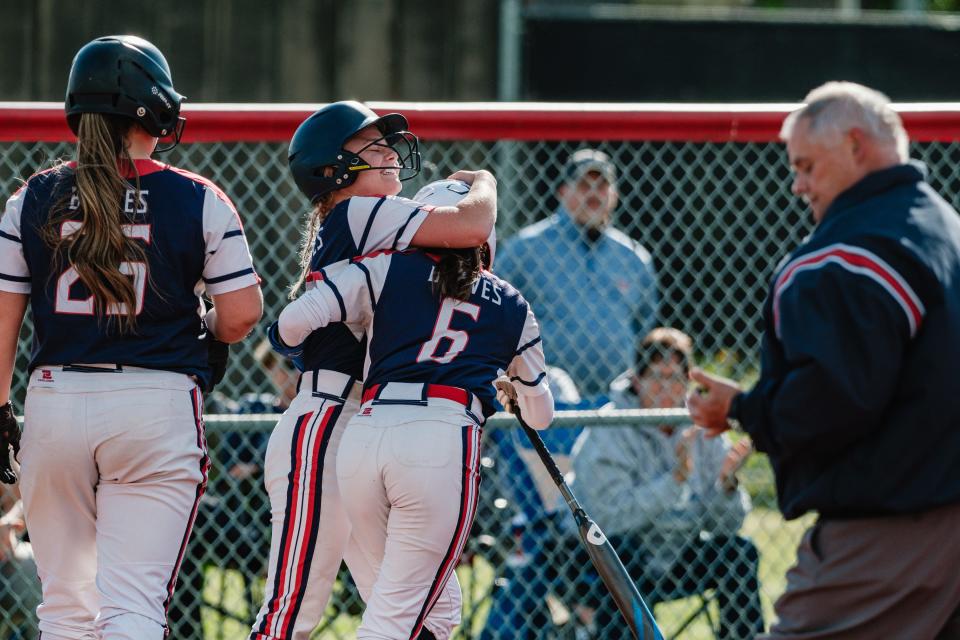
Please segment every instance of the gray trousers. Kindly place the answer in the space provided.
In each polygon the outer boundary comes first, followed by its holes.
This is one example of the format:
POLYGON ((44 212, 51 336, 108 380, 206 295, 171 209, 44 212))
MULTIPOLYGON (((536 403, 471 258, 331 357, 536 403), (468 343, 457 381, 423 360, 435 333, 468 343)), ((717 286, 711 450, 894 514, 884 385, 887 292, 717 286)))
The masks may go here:
POLYGON ((960 504, 955 504, 911 515, 856 519, 821 519, 805 533, 798 549, 797 564, 787 573, 787 589, 774 606, 779 619, 764 638, 771 640, 951 640, 960 639, 960 504))

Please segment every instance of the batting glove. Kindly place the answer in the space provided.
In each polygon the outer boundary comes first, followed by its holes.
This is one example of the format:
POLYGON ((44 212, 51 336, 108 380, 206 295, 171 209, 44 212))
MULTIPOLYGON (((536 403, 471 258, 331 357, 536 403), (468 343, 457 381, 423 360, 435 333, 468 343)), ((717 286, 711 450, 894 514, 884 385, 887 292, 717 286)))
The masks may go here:
POLYGON ((494 380, 493 385, 496 390, 496 396, 499 403, 503 406, 505 410, 511 413, 516 413, 517 399, 517 391, 507 375, 502 375, 494 380))
POLYGON ((12 467, 10 455, 10 450, 12 446, 14 458, 18 455, 20 450, 21 428, 14 414, 12 405, 9 401, 0 406, 0 481, 9 484, 16 484, 17 478, 12 467))
MULTIPOLYGON (((280 336, 279 331, 278 322, 275 321, 268 326, 266 333, 269 341, 274 351, 287 358, 293 361, 295 366, 303 355, 303 345, 290 346, 285 343, 280 336)), ((299 365, 298 368, 303 369, 299 365)))

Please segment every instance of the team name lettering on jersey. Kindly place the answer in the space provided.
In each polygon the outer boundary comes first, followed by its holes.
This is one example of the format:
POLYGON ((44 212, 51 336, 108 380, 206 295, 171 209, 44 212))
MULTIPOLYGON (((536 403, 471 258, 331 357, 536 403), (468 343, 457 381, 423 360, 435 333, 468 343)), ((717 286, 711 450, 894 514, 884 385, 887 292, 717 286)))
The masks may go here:
MULTIPOLYGON (((139 191, 139 199, 136 198, 136 189, 128 189, 125 194, 124 199, 124 213, 133 214, 133 213, 144 214, 147 212, 148 208, 146 197, 149 193, 148 189, 139 191), (135 200, 137 204, 135 208, 134 205, 135 200)), ((69 210, 78 210, 80 203, 76 188, 72 188, 70 201, 68 206, 69 210)))

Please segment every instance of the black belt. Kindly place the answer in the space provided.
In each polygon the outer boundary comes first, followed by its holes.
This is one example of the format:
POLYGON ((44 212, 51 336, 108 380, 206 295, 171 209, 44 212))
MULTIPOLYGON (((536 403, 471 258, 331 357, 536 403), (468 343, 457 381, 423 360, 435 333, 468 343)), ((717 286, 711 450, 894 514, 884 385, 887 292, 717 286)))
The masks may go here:
POLYGON ((62 371, 67 372, 100 373, 122 373, 123 369, 122 365, 116 364, 111 368, 87 365, 79 364, 66 364, 62 366, 62 371))

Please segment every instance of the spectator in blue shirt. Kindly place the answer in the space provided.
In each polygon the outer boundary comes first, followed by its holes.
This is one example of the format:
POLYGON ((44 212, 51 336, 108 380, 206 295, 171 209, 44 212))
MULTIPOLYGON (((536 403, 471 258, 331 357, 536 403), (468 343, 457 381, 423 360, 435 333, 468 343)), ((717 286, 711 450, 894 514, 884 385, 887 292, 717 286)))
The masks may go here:
POLYGON ((520 230, 497 255, 497 273, 525 292, 540 321, 543 340, 553 364, 568 371, 587 399, 603 394, 609 381, 631 366, 631 349, 623 349, 655 326, 658 298, 653 262, 648 252, 627 235, 611 226, 612 213, 618 204, 617 174, 615 166, 607 155, 595 149, 581 149, 571 156, 557 192, 559 207, 553 216, 520 230))

